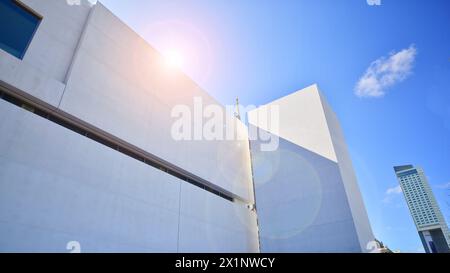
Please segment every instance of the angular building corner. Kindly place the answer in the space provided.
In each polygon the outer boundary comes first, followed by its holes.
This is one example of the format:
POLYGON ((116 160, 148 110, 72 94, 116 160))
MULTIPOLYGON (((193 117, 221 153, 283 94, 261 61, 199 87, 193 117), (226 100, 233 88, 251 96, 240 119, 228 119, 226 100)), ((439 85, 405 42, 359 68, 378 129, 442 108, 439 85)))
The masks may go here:
POLYGON ((250 131, 261 131, 272 136, 268 139, 278 138, 278 148, 272 151, 264 151, 264 141, 256 140, 251 141, 255 187, 255 193, 257 201, 261 248, 261 252, 368 252, 367 246, 374 238, 343 135, 337 118, 320 92, 316 84, 304 89, 269 103, 248 113, 250 131), (274 119, 267 114, 273 107, 277 108, 278 118, 274 119))

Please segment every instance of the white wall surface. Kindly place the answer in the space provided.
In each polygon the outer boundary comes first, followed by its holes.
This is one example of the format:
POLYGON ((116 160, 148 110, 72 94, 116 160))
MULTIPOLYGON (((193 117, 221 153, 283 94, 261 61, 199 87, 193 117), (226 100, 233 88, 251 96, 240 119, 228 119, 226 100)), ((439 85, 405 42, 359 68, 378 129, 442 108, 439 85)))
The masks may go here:
POLYGON ((115 151, 0 99, 0 252, 68 252, 65 245, 70 241, 80 241, 82 252, 225 252, 231 251, 252 252, 258 251, 257 244, 255 215, 242 204, 225 200, 115 151))
POLYGON ((317 94, 316 86, 314 85, 293 93, 287 96, 274 101, 260 107, 248 113, 249 123, 256 125, 260 128, 269 132, 275 133, 273 129, 268 127, 270 124, 264 115, 257 114, 264 112, 272 106, 278 106, 280 115, 278 132, 275 134, 302 147, 329 159, 336 162, 337 160, 333 145, 329 135, 329 131, 320 98, 317 94))
POLYGON ((171 128, 176 119, 171 117, 173 107, 180 104, 188 106, 193 113, 193 97, 201 97, 205 105, 221 105, 185 75, 176 69, 167 69, 158 53, 139 36, 99 3, 93 9, 71 69, 61 106, 62 110, 80 118, 87 122, 215 184, 252 203, 250 156, 248 148, 247 129, 241 122, 235 119, 237 126, 236 133, 246 140, 222 141, 175 141, 171 135, 171 128))
POLYGON ((201 97, 205 105, 221 105, 182 72, 165 66, 159 53, 137 34, 99 3, 92 7, 87 0, 82 0, 80 5, 68 5, 66 1, 56 0, 35 1, 31 0, 21 1, 43 17, 42 21, 22 61, 0 50, 0 81, 29 94, 39 99, 87 122, 229 191, 250 203, 254 201, 251 186, 251 173, 246 126, 238 120, 229 117, 236 125, 236 134, 245 140, 223 141, 173 141, 171 134, 171 128, 176 119, 171 117, 171 112, 174 106, 180 104, 192 107, 194 97, 201 97))
POLYGON ((373 233, 359 187, 349 152, 345 140, 344 134, 337 117, 327 102, 324 96, 319 92, 330 132, 331 138, 335 149, 342 178, 346 192, 348 201, 352 212, 356 230, 357 231, 362 251, 367 251, 368 243, 373 241, 375 239, 373 233))
MULTIPOLYGON (((79 241, 84 252, 177 252, 258 252, 256 216, 239 201, 232 203, 134 160, 1 100, 0 107, 0 251, 67 252, 65 248, 68 241, 79 241)), ((201 141, 179 142, 173 141, 170 132, 173 121, 170 115, 173 106, 180 104, 192 106, 194 97, 201 97, 205 105, 218 103, 181 72, 164 68, 159 54, 141 38, 100 4, 92 7, 84 0, 80 6, 71 6, 60 0, 22 1, 44 17, 22 61, 0 50, 0 80, 3 85, 15 88, 60 109, 213 183, 250 202, 254 202, 251 179, 250 158, 246 126, 234 118, 236 133, 243 141, 201 141)))
POLYGON ((67 5, 66 1, 56 0, 21 0, 21 2, 33 10, 43 18, 23 59, 19 60, 0 49, 0 80, 54 106, 58 105, 65 87, 65 78, 70 66, 75 49, 76 48, 86 20, 90 11, 90 6, 86 0, 82 0, 80 6, 71 6, 67 5))
POLYGON ((228 202, 217 196, 212 194, 205 194, 204 191, 192 185, 186 183, 182 183, 181 190, 180 232, 179 251, 185 253, 202 252, 206 249, 213 252, 258 252, 258 238, 256 222, 256 213, 249 211, 244 203, 235 202, 237 203, 228 202))
POLYGON ((314 85, 270 103, 249 113, 249 123, 273 134, 273 129, 267 126, 268 122, 258 112, 275 105, 279 107, 280 122, 277 134, 280 138, 279 150, 272 152, 261 152, 259 141, 251 141, 257 206, 261 235, 261 251, 269 252, 364 252, 369 241, 374 240, 367 216, 340 127, 337 119, 321 96, 317 86, 314 85))
POLYGON ((259 141, 252 141, 252 151, 257 208, 261 240, 261 252, 357 252, 361 251, 352 216, 342 182, 337 163, 286 140, 281 138, 278 150, 273 152, 259 151, 259 141))

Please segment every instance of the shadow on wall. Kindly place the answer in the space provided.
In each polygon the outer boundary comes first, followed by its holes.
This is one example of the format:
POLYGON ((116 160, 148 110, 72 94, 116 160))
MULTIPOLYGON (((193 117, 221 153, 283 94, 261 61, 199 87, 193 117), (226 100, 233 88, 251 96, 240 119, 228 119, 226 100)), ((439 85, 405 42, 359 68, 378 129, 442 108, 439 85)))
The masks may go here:
POLYGON ((278 150, 271 152, 260 151, 260 141, 251 141, 254 177, 256 199, 260 231, 261 252, 361 252, 360 245, 337 162, 328 159, 301 147, 280 137, 278 150))

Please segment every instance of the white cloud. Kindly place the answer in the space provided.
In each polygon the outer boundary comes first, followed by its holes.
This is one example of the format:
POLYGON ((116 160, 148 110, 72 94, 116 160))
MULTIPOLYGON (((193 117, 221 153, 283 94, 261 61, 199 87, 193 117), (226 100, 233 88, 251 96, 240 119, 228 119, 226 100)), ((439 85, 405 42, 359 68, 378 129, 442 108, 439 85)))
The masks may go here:
POLYGON ((368 0, 366 1, 368 5, 373 6, 380 6, 381 4, 381 0, 368 0))
POLYGON ((388 188, 386 192, 386 195, 399 194, 403 193, 402 192, 401 186, 399 185, 397 186, 392 188, 388 188))
POLYGON ((388 58, 382 57, 371 63, 371 64, 365 73, 360 79, 356 85, 355 90, 355 94, 359 97, 381 97, 385 95, 388 88, 406 79, 412 72, 414 62, 417 54, 417 48, 412 44, 411 46, 396 53, 392 52, 388 58))
POLYGON ((392 202, 395 196, 402 193, 402 190, 400 185, 398 185, 398 186, 390 188, 389 188, 386 190, 384 199, 382 201, 383 203, 388 204, 392 202))
POLYGON ((447 183, 438 185, 437 184, 436 188, 441 189, 450 189, 450 182, 447 183))

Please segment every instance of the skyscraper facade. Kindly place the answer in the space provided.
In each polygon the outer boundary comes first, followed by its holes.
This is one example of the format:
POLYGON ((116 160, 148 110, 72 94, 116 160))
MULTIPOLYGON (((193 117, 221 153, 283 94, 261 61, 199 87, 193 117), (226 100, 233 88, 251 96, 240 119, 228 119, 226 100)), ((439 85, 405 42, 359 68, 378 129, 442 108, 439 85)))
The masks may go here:
POLYGON ((413 219, 425 250, 428 253, 446 253, 450 252, 450 234, 446 222, 432 191, 422 168, 411 165, 395 166, 394 168, 396 175, 401 187, 413 219))

